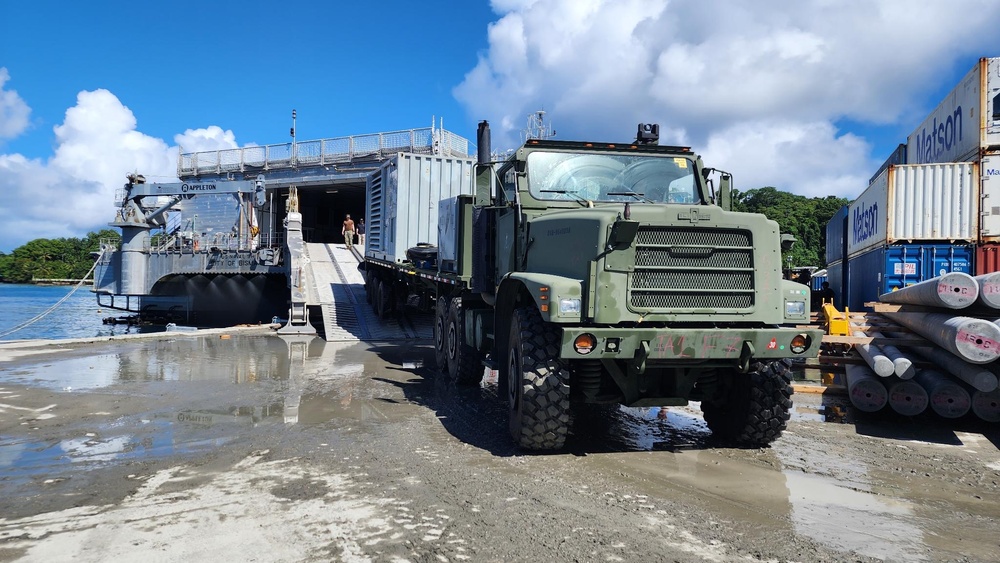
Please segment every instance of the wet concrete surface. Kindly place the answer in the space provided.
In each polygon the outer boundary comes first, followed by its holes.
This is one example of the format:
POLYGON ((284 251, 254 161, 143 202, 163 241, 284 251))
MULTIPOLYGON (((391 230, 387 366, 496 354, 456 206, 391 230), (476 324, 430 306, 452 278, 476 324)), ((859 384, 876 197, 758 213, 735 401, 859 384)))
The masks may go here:
POLYGON ((789 431, 769 449, 738 449, 714 442, 697 407, 580 409, 565 451, 540 456, 518 452, 506 434, 506 411, 490 373, 480 387, 453 389, 436 377, 429 343, 335 343, 309 337, 228 334, 86 344, 5 359, 0 371, 0 561, 210 560, 312 561, 1000 561, 1000 426, 973 420, 856 413, 843 398, 799 393, 789 431))

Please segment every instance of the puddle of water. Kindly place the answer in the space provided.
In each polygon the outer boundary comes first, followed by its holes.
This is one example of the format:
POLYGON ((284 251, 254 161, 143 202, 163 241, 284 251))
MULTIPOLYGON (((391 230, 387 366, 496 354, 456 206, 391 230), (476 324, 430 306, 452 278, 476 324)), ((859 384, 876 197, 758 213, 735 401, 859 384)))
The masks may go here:
POLYGON ((825 477, 793 471, 784 471, 792 509, 791 517, 797 532, 838 550, 851 550, 867 556, 896 561, 926 561, 923 531, 906 519, 912 514, 911 504, 894 499, 888 499, 857 490, 825 477))
MULTIPOLYGON (((0 381, 67 392, 70 396, 101 389, 103 395, 94 395, 95 405, 88 399, 56 399, 45 417, 64 417, 68 422, 80 412, 104 414, 88 420, 83 436, 72 436, 74 430, 67 426, 70 437, 46 442, 26 442, 21 438, 0 435, 0 468, 13 479, 30 479, 32 475, 73 471, 136 459, 192 453, 231 441, 260 426, 324 422, 334 419, 357 420, 386 419, 400 401, 391 402, 374 391, 385 384, 373 382, 370 374, 384 364, 356 343, 337 345, 314 338, 283 338, 271 336, 236 336, 230 339, 201 338, 136 342, 79 349, 41 359, 20 362, 13 368, 0 371, 0 381), (100 401, 122 402, 118 416, 110 417, 111 408, 100 401), (366 368, 365 361, 376 362, 366 368)), ((419 369, 420 361, 405 362, 419 369)))
POLYGON ((0 371, 0 381, 60 390, 92 390, 111 386, 120 383, 162 381, 215 381, 239 383, 250 383, 261 380, 289 378, 290 346, 280 338, 271 336, 239 336, 229 339, 203 337, 124 343, 113 346, 83 349, 35 363, 25 363, 14 369, 0 371))

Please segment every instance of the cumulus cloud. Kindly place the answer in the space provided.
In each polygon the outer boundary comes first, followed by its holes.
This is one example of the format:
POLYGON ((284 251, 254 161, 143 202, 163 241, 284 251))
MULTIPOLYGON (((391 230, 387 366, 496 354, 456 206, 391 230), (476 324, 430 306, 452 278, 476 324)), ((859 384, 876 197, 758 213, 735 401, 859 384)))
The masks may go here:
POLYGON ((6 89, 5 84, 10 78, 8 70, 4 67, 0 67, 0 139, 8 139, 16 137, 26 130, 29 124, 30 108, 20 97, 16 91, 6 89))
MULTIPOLYGON (((49 160, 29 159, 19 154, 0 154, 0 193, 4 194, 5 203, 0 209, 0 250, 8 252, 34 238, 80 237, 87 232, 103 229, 114 216, 114 192, 125 184, 127 173, 138 172, 155 181, 176 181, 177 146, 170 146, 164 141, 138 131, 135 115, 111 91, 100 90, 79 92, 75 105, 66 111, 64 122, 54 128, 56 150, 49 160)), ((175 142, 184 146, 186 150, 209 150, 237 147, 233 133, 212 125, 205 129, 188 130, 174 138, 175 142)))
POLYGON ((492 6, 499 18, 488 27, 489 47, 453 92, 472 117, 490 119, 496 146, 517 144, 528 113, 543 108, 563 139, 597 138, 615 140, 631 137, 636 122, 660 122, 663 142, 689 144, 712 158, 711 165, 733 171, 745 189, 768 185, 807 195, 856 196, 866 185, 866 179, 887 155, 873 154, 864 139, 841 133, 834 124, 847 120, 868 126, 916 124, 930 109, 921 105, 956 63, 995 47, 990 23, 1000 16, 1000 4, 986 0, 964 0, 959 10, 954 4, 889 0, 879 2, 812 0, 791 3, 767 0, 681 2, 674 0, 494 0, 492 6))

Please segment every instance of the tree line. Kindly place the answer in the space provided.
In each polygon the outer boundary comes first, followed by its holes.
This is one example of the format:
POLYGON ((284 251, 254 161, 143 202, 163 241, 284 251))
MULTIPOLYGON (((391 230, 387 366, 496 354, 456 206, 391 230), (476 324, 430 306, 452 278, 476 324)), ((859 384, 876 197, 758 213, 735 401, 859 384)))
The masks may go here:
POLYGON ((836 212, 845 205, 849 204, 850 200, 833 196, 809 198, 781 191, 773 187, 762 187, 745 192, 733 191, 733 210, 760 213, 777 222, 782 233, 792 234, 797 240, 791 251, 784 253, 784 267, 799 267, 814 266, 820 268, 825 267, 826 225, 836 212))
MULTIPOLYGON (((842 206, 848 204, 849 200, 832 196, 810 198, 781 191, 773 187, 762 187, 743 192, 733 190, 733 210, 760 213, 779 223, 782 232, 794 235, 797 241, 792 250, 785 254, 783 267, 817 266, 825 267, 826 224, 842 206)), ((110 229, 89 233, 83 238, 36 239, 17 248, 10 254, 0 253, 0 281, 12 283, 30 283, 35 279, 79 279, 87 274, 94 262, 91 252, 99 251, 101 239, 120 240, 120 234, 110 229)))
POLYGON ((30 283, 37 279, 83 279, 94 265, 94 258, 90 253, 99 251, 101 240, 112 240, 117 244, 121 236, 116 230, 104 229, 98 232, 91 232, 82 238, 35 239, 13 250, 10 254, 0 253, 0 281, 8 283, 30 283))

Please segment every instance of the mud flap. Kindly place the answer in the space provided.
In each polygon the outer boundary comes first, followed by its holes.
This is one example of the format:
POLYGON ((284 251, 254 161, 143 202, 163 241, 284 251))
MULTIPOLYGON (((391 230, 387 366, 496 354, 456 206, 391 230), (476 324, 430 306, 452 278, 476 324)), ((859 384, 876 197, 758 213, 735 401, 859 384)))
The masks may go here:
POLYGON ((738 369, 739 373, 746 373, 749 371, 751 362, 753 361, 753 357, 755 353, 755 349, 752 342, 748 340, 744 340, 741 351, 739 360, 738 369))

